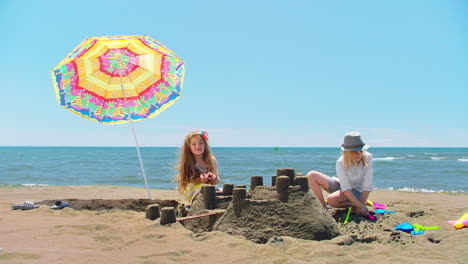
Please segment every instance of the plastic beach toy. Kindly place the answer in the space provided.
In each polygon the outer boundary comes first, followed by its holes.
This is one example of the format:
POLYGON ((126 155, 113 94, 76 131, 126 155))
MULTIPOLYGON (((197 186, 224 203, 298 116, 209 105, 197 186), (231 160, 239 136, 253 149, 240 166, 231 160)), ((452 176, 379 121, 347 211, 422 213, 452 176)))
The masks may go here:
POLYGON ((413 223, 414 230, 416 231, 429 230, 434 229, 438 229, 441 227, 437 226, 423 226, 416 223, 414 225, 413 223))
POLYGON ((347 212, 345 220, 344 220, 343 224, 347 224, 349 220, 350 214, 352 210, 352 207, 349 207, 347 212))
POLYGON ((417 235, 424 234, 424 231, 422 230, 414 230, 409 233, 412 235, 417 235))
POLYGON ((454 228, 459 229, 466 227, 468 227, 468 213, 465 213, 461 218, 455 221, 448 221, 448 223, 452 225, 454 228))
POLYGON ((410 232, 414 230, 413 224, 412 226, 410 223, 404 222, 400 224, 396 226, 395 225, 395 230, 400 230, 404 232, 410 232))
POLYGON ((378 203, 374 202, 370 201, 372 200, 367 200, 367 204, 372 206, 376 209, 381 209, 386 210, 386 206, 387 205, 378 203))
POLYGON ((390 211, 382 209, 378 208, 380 209, 376 209, 375 213, 378 214, 392 213, 396 213, 394 211, 390 211))

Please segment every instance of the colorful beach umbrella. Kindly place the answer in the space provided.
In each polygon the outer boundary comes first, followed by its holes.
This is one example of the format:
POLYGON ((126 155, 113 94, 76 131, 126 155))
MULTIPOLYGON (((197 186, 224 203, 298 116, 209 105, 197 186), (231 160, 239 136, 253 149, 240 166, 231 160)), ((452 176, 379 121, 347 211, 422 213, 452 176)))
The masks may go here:
POLYGON ((184 62, 170 50, 160 43, 148 36, 107 36, 105 37, 91 37, 81 43, 51 71, 57 99, 60 105, 74 113, 91 120, 106 124, 114 124, 127 122, 131 123, 141 167, 149 197, 151 198, 141 158, 137 139, 132 122, 154 117, 175 102, 181 96, 185 67, 184 62))

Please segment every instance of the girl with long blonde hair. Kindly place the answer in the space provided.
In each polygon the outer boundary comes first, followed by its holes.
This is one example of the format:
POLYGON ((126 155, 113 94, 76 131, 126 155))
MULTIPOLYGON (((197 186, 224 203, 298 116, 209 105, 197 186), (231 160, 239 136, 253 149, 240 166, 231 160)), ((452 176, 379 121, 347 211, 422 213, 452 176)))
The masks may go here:
POLYGON ((190 132, 185 138, 184 142, 180 150, 180 154, 179 163, 177 167, 178 171, 177 179, 178 185, 178 191, 185 196, 185 197, 189 206, 197 196, 200 191, 203 184, 210 184, 215 185, 219 183, 218 165, 216 160, 210 149, 208 142, 208 133, 204 130, 190 132))
POLYGON ((345 134, 344 138, 344 142, 341 147, 342 151, 342 155, 336 162, 336 173, 338 178, 334 177, 330 177, 318 171, 310 171, 307 175, 310 187, 324 208, 326 208, 326 204, 322 193, 322 189, 330 193, 327 198, 327 203, 332 206, 340 208, 353 207, 357 213, 366 216, 370 215, 366 206, 370 192, 373 191, 373 159, 372 154, 366 151, 370 147, 362 141, 360 132, 352 131, 345 134))

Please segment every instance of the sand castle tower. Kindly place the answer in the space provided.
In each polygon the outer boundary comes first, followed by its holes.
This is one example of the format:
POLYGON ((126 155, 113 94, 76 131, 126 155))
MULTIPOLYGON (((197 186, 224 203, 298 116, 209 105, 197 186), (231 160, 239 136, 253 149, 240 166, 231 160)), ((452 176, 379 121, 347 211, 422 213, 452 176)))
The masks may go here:
POLYGON ((230 186, 223 188, 223 192, 216 193, 208 187, 203 190, 201 195, 193 203, 189 215, 204 214, 212 211, 212 217, 194 219, 183 224, 194 232, 214 231, 219 230, 234 235, 240 235, 257 243, 265 243, 271 238, 279 236, 287 236, 310 240, 317 240, 332 239, 340 234, 339 227, 334 219, 321 205, 313 193, 309 191, 307 176, 296 176, 293 169, 277 169, 277 175, 272 177, 272 186, 263 186, 263 178, 259 176, 252 177, 249 191, 243 186, 230 186))

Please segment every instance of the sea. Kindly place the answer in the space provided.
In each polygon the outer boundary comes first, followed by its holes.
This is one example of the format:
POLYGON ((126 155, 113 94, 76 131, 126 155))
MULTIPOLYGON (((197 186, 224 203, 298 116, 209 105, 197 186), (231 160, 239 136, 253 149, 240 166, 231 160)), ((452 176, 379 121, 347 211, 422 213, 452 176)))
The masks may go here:
MULTIPOLYGON (((0 186, 51 186, 74 185, 113 185, 139 187, 145 187, 144 179, 135 147, 0 147, 0 186)), ((373 154, 374 160, 373 182, 376 189, 399 190, 415 192, 441 192, 464 193, 468 192, 468 148, 372 148, 368 151, 373 154)), ((271 176, 276 175, 277 168, 293 168, 296 172, 305 175, 311 170, 318 170, 330 176, 336 176, 335 163, 341 152, 340 148, 336 148, 240 147, 212 147, 212 151, 218 162, 221 181, 219 187, 226 183, 240 184, 249 186, 251 176, 263 176, 265 186, 271 184, 271 176)), ((177 147, 140 147, 143 165, 149 188, 176 190, 175 176, 179 152, 177 147)))

